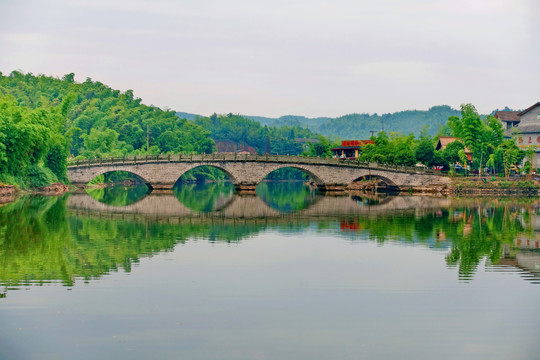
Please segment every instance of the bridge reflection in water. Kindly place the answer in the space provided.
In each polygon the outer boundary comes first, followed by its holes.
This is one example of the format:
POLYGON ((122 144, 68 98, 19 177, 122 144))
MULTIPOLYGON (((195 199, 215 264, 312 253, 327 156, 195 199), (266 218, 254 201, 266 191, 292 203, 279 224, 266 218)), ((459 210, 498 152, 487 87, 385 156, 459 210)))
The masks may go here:
MULTIPOLYGON (((303 206, 281 209, 276 204, 281 200, 268 198, 273 191, 265 187, 255 195, 241 195, 221 189, 211 210, 206 206, 187 206, 180 201, 193 202, 189 197, 200 198, 200 189, 193 191, 194 186, 188 186, 178 193, 169 192, 148 194, 137 202, 121 207, 102 203, 81 192, 72 194, 66 202, 71 215, 116 219, 121 221, 152 222, 183 226, 187 225, 228 227, 233 226, 283 226, 304 227, 313 221, 336 222, 338 231, 347 238, 358 239, 358 233, 380 242, 386 239, 403 238, 415 242, 426 238, 428 247, 448 250, 447 262, 450 267, 458 267, 461 280, 470 281, 483 256, 488 255, 486 266, 493 271, 513 271, 518 268, 531 282, 540 282, 540 254, 539 249, 540 229, 540 216, 533 205, 512 199, 502 200, 480 199, 461 199, 432 196, 387 196, 383 194, 356 193, 349 196, 334 196, 308 191, 306 197, 305 188, 299 191, 303 206), (476 242, 471 248, 470 241, 476 242)), ((294 192, 288 192, 289 199, 294 198, 294 192)), ((219 229, 211 232, 219 234, 219 229)))
MULTIPOLYGON (((537 237, 540 221, 537 199, 509 200, 455 199, 417 197, 315 196, 316 201, 295 212, 276 211, 256 196, 234 197, 229 204, 210 212, 197 212, 181 204, 174 194, 150 195, 125 207, 105 205, 83 193, 56 197, 29 197, 0 207, 0 296, 4 311, 4 334, 10 335, 17 347, 13 354, 27 354, 29 344, 40 344, 28 358, 40 358, 39 352, 68 348, 66 358, 81 358, 112 345, 163 358, 195 345, 203 350, 197 358, 206 358, 210 348, 221 354, 228 351, 207 341, 214 338, 222 342, 222 333, 231 335, 225 342, 242 348, 245 342, 272 347, 286 337, 293 343, 307 339, 298 352, 313 348, 313 339, 349 348, 361 339, 380 339, 380 345, 368 354, 384 354, 391 338, 413 345, 395 352, 422 358, 448 352, 455 358, 474 358, 479 354, 477 344, 481 344, 488 357, 507 349, 506 359, 524 349, 537 349, 534 334, 537 327, 533 317, 540 278, 537 237), (472 353, 449 352, 457 344, 473 344, 472 353), (251 201, 260 208, 259 213, 280 214, 270 217, 254 217, 251 201), (411 351, 425 343, 433 345, 419 356, 411 351), (488 344, 486 336, 508 329, 488 344), (260 334, 267 339, 250 338, 250 333, 260 334), (160 199, 176 204, 169 208, 160 199), (243 218, 233 217, 236 210, 243 218)), ((359 347, 343 357, 353 358, 364 351, 359 347)), ((318 358, 317 354, 306 353, 303 359, 318 358)), ((102 350, 98 357, 107 358, 110 353, 102 350)), ((228 358, 239 358, 233 350, 228 358)), ((241 358, 252 358, 253 351, 241 358)))
POLYGON ((445 260, 448 267, 457 269, 459 278, 464 281, 471 281, 481 265, 494 272, 516 272, 532 283, 540 283, 540 216, 537 203, 531 201, 466 199, 417 196, 371 197, 366 194, 351 196, 314 196, 315 200, 308 206, 295 212, 281 212, 272 208, 258 196, 233 196, 226 206, 210 212, 197 212, 183 205, 173 193, 148 195, 139 201, 125 206, 105 205, 82 192, 59 197, 41 197, 27 198, 0 208, 0 240, 1 244, 0 285, 5 286, 4 295, 8 288, 59 281, 71 287, 77 279, 91 280, 122 267, 126 272, 143 257, 174 249, 176 245, 195 239, 202 239, 214 242, 238 243, 270 229, 300 234, 313 226, 352 242, 374 241, 380 244, 387 242, 421 246, 446 253, 445 260))
POLYGON ((445 207, 450 204, 450 200, 443 197, 391 196, 372 194, 358 194, 350 196, 321 195, 301 187, 297 188, 295 192, 284 193, 288 201, 284 201, 288 206, 280 206, 279 191, 272 192, 272 188, 276 184, 266 186, 255 194, 219 193, 212 205, 203 199, 201 204, 201 191, 196 190, 195 186, 190 186, 178 191, 168 191, 151 193, 142 197, 137 201, 120 207, 115 204, 108 204, 97 200, 83 191, 72 193, 68 200, 68 208, 75 210, 82 210, 118 214, 131 214, 151 216, 158 218, 166 218, 207 216, 209 212, 214 216, 229 218, 267 218, 282 217, 286 214, 293 216, 306 216, 321 217, 391 212, 398 210, 406 210, 421 213, 429 209, 445 207), (294 198, 299 196, 300 200, 295 203, 294 198))

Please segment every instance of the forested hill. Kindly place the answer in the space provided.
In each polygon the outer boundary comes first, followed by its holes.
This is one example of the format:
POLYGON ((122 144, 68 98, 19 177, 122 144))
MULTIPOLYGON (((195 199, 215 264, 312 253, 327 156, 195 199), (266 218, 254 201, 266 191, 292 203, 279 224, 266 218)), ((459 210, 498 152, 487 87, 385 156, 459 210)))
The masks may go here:
POLYGON ((306 127, 314 131, 322 125, 335 119, 333 118, 327 117, 307 118, 309 117, 290 115, 286 115, 278 118, 271 118, 259 116, 245 116, 248 118, 259 122, 263 125, 272 126, 279 126, 283 125, 294 126, 301 126, 306 127))
POLYGON ((0 74, 0 98, 10 98, 19 106, 30 109, 51 109, 62 106, 66 115, 63 131, 69 143, 69 153, 73 156, 92 157, 131 154, 146 154, 148 141, 150 154, 173 152, 183 152, 210 153, 216 150, 215 141, 227 142, 231 151, 246 149, 260 153, 300 154, 303 145, 294 139, 300 138, 316 138, 316 134, 306 129, 298 127, 284 127, 262 126, 257 122, 238 115, 214 115, 210 117, 203 117, 187 113, 178 113, 171 110, 163 110, 157 107, 144 105, 141 99, 135 97, 132 90, 122 91, 113 89, 102 83, 88 78, 82 83, 75 82, 73 73, 64 75, 61 79, 43 75, 26 74, 14 71, 7 76, 0 74))
POLYGON ((304 126, 315 132, 328 136, 336 136, 343 139, 367 139, 371 135, 373 130, 376 133, 383 129, 387 132, 400 132, 404 134, 413 133, 418 136, 425 126, 430 135, 435 135, 441 126, 446 124, 449 117, 459 115, 459 111, 445 105, 435 106, 426 111, 418 110, 410 110, 380 115, 376 114, 361 114, 355 113, 333 118, 326 117, 310 118, 299 116, 293 116, 289 115, 276 118, 271 118, 256 116, 245 116, 251 119, 261 122, 262 124, 278 126, 282 125, 297 126, 304 126))
POLYGON ((209 152, 213 150, 214 144, 205 130, 189 121, 179 119, 174 111, 166 111, 156 107, 144 105, 141 99, 135 97, 131 89, 123 92, 111 88, 100 82, 88 78, 82 83, 75 82, 73 73, 67 74, 61 79, 43 75, 24 74, 16 70, 7 76, 0 74, 0 97, 13 99, 19 106, 31 109, 53 109, 60 105, 66 108, 62 111, 66 114, 63 126, 63 134, 67 139, 71 156, 95 157, 100 156, 146 153, 147 139, 147 130, 149 130, 150 153, 173 151, 182 151, 209 152))
POLYGON ((209 117, 198 117, 193 122, 210 132, 210 136, 218 143, 218 150, 225 151, 250 150, 262 154, 266 153, 277 154, 300 154, 303 150, 303 143, 298 139, 317 139, 322 142, 329 144, 327 140, 317 135, 308 129, 298 126, 263 126, 258 122, 239 115, 227 114, 229 115, 220 115, 214 114, 209 117), (220 145, 225 146, 220 149, 220 145))

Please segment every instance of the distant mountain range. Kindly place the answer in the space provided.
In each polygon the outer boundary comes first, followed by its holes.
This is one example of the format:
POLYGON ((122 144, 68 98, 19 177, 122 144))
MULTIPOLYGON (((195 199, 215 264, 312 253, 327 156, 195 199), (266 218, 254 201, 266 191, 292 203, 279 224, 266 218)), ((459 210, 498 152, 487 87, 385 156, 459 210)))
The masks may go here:
MULTIPOLYGON (((384 130, 388 133, 393 132, 400 132, 404 134, 413 134, 418 135, 425 127, 429 135, 435 135, 441 127, 445 125, 449 117, 454 115, 459 116, 461 112, 446 105, 432 106, 429 110, 409 110, 379 115, 377 114, 355 113, 333 118, 327 117, 308 118, 303 116, 287 115, 276 118, 258 116, 242 115, 247 118, 268 126, 297 126, 305 127, 314 132, 327 136, 338 137, 342 139, 367 139, 374 133, 384 130)), ((177 112, 179 117, 192 120, 198 115, 181 112, 177 112)))

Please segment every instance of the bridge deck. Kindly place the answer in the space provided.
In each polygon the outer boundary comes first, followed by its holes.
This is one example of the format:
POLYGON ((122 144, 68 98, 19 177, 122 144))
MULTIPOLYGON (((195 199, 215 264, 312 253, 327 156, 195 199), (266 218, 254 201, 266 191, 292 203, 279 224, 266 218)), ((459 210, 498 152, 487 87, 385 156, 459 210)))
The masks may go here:
POLYGON ((173 155, 169 154, 154 155, 132 156, 99 158, 70 160, 68 163, 68 169, 74 169, 82 167, 131 165, 135 165, 157 163, 185 163, 190 162, 194 163, 227 162, 257 162, 298 164, 309 165, 329 165, 333 166, 353 168, 374 169, 404 173, 411 173, 437 175, 445 175, 441 171, 429 169, 422 167, 411 167, 362 162, 358 158, 357 160, 334 158, 305 157, 301 156, 278 155, 228 154, 215 153, 213 154, 177 154, 173 155))

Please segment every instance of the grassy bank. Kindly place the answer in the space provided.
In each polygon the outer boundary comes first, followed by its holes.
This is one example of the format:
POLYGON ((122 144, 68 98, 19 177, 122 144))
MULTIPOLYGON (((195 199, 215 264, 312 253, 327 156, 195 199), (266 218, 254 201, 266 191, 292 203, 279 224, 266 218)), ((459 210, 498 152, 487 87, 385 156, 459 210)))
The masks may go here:
POLYGON ((540 183, 532 178, 522 177, 509 178, 489 177, 466 177, 462 178, 453 178, 449 189, 456 193, 494 194, 538 194, 540 187, 540 183))

